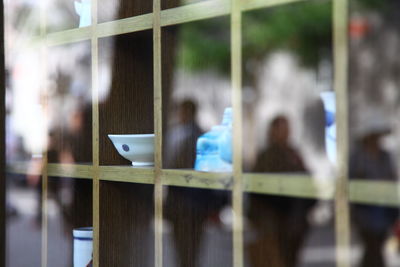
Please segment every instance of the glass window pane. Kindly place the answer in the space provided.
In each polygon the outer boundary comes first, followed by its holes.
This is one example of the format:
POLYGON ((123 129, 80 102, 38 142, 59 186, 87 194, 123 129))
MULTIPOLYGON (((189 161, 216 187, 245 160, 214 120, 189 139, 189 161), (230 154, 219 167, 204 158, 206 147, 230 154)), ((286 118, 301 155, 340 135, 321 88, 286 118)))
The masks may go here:
POLYGON ((172 8, 187 5, 199 3, 210 2, 217 1, 215 0, 161 0, 161 8, 164 9, 172 8))
POLYGON ((88 26, 91 24, 91 9, 90 0, 79 0, 75 1, 71 0, 48 0, 46 4, 46 10, 45 8, 47 23, 47 32, 54 32, 88 26))
POLYGON ((390 0, 380 1, 350 0, 349 27, 350 70, 349 77, 349 103, 351 112, 349 117, 350 147, 349 169, 352 230, 352 261, 355 266, 399 266, 399 255, 397 249, 399 239, 398 235, 399 207, 399 193, 398 188, 400 144, 399 128, 400 124, 399 115, 399 84, 398 75, 400 68, 400 61, 397 55, 400 50, 400 39, 398 18, 399 2, 390 0))
POLYGON ((188 23, 176 26, 162 28, 163 127, 163 168, 171 177, 169 185, 164 187, 164 228, 163 243, 164 247, 163 260, 164 266, 232 266, 232 222, 231 191, 227 190, 232 180, 231 173, 232 169, 231 158, 227 160, 222 156, 232 150, 232 141, 225 137, 231 134, 232 115, 230 111, 231 103, 230 68, 230 42, 229 17, 213 19, 188 23))
POLYGON ((48 111, 48 161, 51 163, 71 163, 90 164, 92 161, 92 117, 91 64, 91 49, 89 41, 75 44, 53 47, 49 48, 48 57, 48 87, 47 91, 48 111))
MULTIPOLYGON (((83 237, 80 236, 73 232, 83 228, 92 228, 92 219, 93 215, 92 206, 92 181, 90 180, 69 178, 49 177, 48 185, 47 212, 47 224, 48 222, 47 233, 48 237, 47 262, 49 266, 69 266, 73 265, 75 255, 80 254, 82 258, 86 258, 86 265, 91 261, 91 255, 85 251, 77 251, 81 247, 78 243, 83 237)), ((93 242, 88 236, 86 242, 93 242)))
POLYGON ((140 0, 108 0, 99 2, 98 7, 98 19, 99 23, 117 20, 135 16, 142 15, 148 13, 152 13, 153 5, 153 1, 151 0, 144 1, 140 0))
POLYGON ((334 173, 336 161, 335 118, 335 94, 333 90, 332 17, 332 3, 328 1, 309 1, 305 3, 286 4, 271 8, 244 12, 242 25, 243 83, 242 103, 243 109, 243 161, 245 192, 244 196, 245 224, 245 248, 246 264, 253 267, 264 266, 267 261, 273 266, 335 266, 335 237, 333 202, 325 200, 333 198, 334 186, 334 173))

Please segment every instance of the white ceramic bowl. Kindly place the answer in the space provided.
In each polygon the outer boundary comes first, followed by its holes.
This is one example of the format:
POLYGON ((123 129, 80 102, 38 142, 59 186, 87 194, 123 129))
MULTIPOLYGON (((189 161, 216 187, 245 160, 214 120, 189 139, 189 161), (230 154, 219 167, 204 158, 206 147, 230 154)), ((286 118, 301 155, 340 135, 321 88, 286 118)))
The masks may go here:
POLYGON ((117 135, 111 134, 107 136, 111 139, 111 140, 120 155, 126 159, 132 162, 132 166, 137 167, 154 166, 154 134, 139 134, 117 135))

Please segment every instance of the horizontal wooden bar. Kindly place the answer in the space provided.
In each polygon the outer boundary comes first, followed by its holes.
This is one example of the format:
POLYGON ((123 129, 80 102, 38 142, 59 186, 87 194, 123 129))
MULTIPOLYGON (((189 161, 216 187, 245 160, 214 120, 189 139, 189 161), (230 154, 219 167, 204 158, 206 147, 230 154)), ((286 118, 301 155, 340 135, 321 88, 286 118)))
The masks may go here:
POLYGON ((395 206, 400 207, 400 183, 393 181, 377 181, 355 180, 351 179, 349 182, 349 196, 350 202, 355 203, 371 204, 376 205, 395 206))
POLYGON ((47 169, 47 175, 50 177, 62 177, 75 178, 92 179, 92 169, 93 169, 92 165, 78 164, 59 164, 49 163, 47 169))
POLYGON ((199 188, 208 189, 218 189, 231 190, 233 183, 233 177, 232 173, 222 173, 200 172, 192 170, 174 170, 162 170, 161 174, 162 180, 163 185, 178 186, 199 188))
POLYGON ((153 25, 153 14, 146 14, 110 22, 102 23, 97 25, 97 37, 101 38, 116 35, 134 32, 150 29, 152 29, 153 25))
POLYGON ((199 20, 212 18, 231 14, 230 13, 231 5, 231 1, 225 0, 212 0, 188 5, 164 10, 161 11, 161 26, 167 26, 199 20))
MULTIPOLYGON (((127 33, 140 31, 152 28, 152 13, 128 18, 109 22, 102 23, 97 25, 95 35, 99 38, 117 35, 127 33)), ((89 40, 91 39, 92 35, 91 36, 92 26, 87 27, 79 28, 56 32, 48 34, 47 36, 41 39, 37 38, 32 39, 29 46, 38 46, 44 39, 46 46, 54 46, 72 43, 89 40)))
POLYGON ((299 2, 312 1, 310 0, 242 0, 242 10, 245 11, 263 8, 268 8, 276 6, 294 3, 299 2))
MULTIPOLYGON (((315 198, 319 195, 314 184, 314 180, 309 176, 305 175, 293 175, 271 174, 263 174, 247 173, 243 175, 243 191, 250 193, 257 193, 279 195, 298 197, 315 198)), ((332 198, 332 196, 328 196, 327 198, 332 198)))
MULTIPOLYGON (((266 194, 281 195, 295 197, 318 198, 319 196, 312 177, 304 175, 293 175, 250 173, 243 174, 243 188, 244 192, 266 194)), ((349 183, 349 192, 350 202, 376 205, 395 206, 400 206, 400 183, 393 181, 369 181, 358 179, 351 179, 349 183)), ((200 172, 192 170, 179 170, 165 169, 161 171, 163 185, 210 189, 215 189, 232 190, 232 173, 222 173, 200 172)), ((100 166, 100 180, 135 183, 154 184, 154 170, 151 168, 135 168, 128 166, 100 166)), ((92 179, 92 165, 78 164, 58 164, 50 163, 48 166, 48 175, 51 177, 64 177, 92 179)), ((7 163, 7 172, 10 173, 27 175, 28 174, 40 175, 40 173, 34 173, 30 170, 30 161, 19 161, 7 163)), ((327 199, 332 199, 332 196, 323 196, 327 199)))
POLYGON ((100 166, 99 173, 99 180, 110 181, 124 182, 133 183, 150 184, 154 184, 154 168, 136 168, 129 166, 100 166))
POLYGON ((91 27, 89 26, 90 27, 79 28, 52 33, 48 34, 45 38, 45 42, 47 46, 54 46, 66 44, 79 42, 83 41, 90 40, 91 36, 91 27))

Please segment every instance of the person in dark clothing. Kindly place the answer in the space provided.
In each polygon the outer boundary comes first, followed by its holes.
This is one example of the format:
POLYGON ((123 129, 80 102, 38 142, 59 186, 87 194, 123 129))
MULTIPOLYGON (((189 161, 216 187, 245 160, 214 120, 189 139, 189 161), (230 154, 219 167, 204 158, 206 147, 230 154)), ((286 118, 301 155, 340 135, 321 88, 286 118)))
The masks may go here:
MULTIPOLYGON (((352 220, 357 229, 364 246, 364 253, 360 265, 361 267, 386 266, 384 260, 382 250, 385 242, 390 231, 394 226, 399 214, 397 208, 385 207, 360 204, 352 204, 352 220)), ((390 154, 382 149, 380 145, 380 138, 391 131, 386 127, 375 127, 370 127, 366 133, 359 138, 358 145, 351 154, 349 172, 351 178, 356 178, 370 180, 380 180, 395 181, 397 176, 392 161, 390 154)))
MULTIPOLYGON (((303 199, 278 196, 251 194, 249 197, 249 209, 248 213, 249 219, 257 232, 257 238, 248 247, 249 254, 252 267, 264 267, 268 266, 275 267, 292 267, 297 264, 298 254, 307 233, 309 226, 307 219, 307 213, 316 201, 303 199)), ((290 129, 288 119, 284 116, 278 116, 272 120, 268 133, 268 145, 265 150, 259 154, 253 171, 258 172, 281 173, 305 173, 306 171, 302 160, 299 154, 289 143, 290 129)))
POLYGON ((203 133, 196 122, 197 106, 192 100, 185 100, 179 104, 177 114, 178 120, 177 124, 167 131, 166 142, 165 157, 164 168, 173 168, 177 169, 184 168, 193 168, 196 154, 196 144, 197 138, 203 133))
MULTIPOLYGON (((186 267, 192 267, 197 266, 198 255, 201 241, 205 228, 205 223, 210 216, 216 213, 226 204, 227 194, 222 191, 218 193, 209 190, 193 188, 169 187, 167 197, 165 203, 165 217, 172 223, 173 231, 173 235, 179 263, 177 266, 186 267)), ((164 168, 179 169, 193 169, 196 155, 196 143, 198 138, 202 132, 196 122, 196 116, 197 108, 195 103, 190 100, 185 100, 178 105, 178 123, 167 132, 166 147, 164 157, 164 168)))

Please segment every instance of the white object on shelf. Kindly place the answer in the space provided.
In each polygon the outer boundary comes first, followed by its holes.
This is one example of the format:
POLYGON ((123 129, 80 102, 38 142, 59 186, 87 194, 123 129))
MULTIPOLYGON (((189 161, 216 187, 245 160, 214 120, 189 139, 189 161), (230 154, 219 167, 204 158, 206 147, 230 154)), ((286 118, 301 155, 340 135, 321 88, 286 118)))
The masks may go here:
POLYGON ((83 27, 90 26, 91 24, 91 4, 90 0, 81 0, 81 2, 77 1, 74 2, 75 10, 76 12, 80 17, 79 27, 83 27))
POLYGON ((73 247, 74 245, 73 254, 73 267, 88 267, 92 259, 93 245, 93 227, 83 227, 81 228, 77 228, 73 230, 73 236, 74 240, 73 247))
POLYGON ((117 150, 120 155, 126 159, 132 162, 132 166, 137 167, 145 167, 154 165, 154 134, 137 134, 117 135, 111 134, 107 136, 112 140, 114 146, 117 150))

